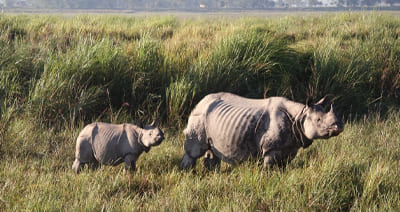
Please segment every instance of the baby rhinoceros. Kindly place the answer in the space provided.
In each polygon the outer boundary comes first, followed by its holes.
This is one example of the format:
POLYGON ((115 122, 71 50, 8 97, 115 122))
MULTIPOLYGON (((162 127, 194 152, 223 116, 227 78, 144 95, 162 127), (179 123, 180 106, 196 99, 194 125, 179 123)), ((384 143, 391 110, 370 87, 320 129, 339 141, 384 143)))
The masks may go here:
POLYGON ((155 125, 157 125, 153 120, 153 123, 147 126, 142 127, 132 124, 128 124, 126 123, 118 125, 98 122, 87 125, 80 133, 77 139, 76 145, 75 160, 72 167, 73 170, 79 173, 86 163, 93 168, 97 168, 99 164, 110 165, 115 166, 125 161, 125 170, 135 171, 135 162, 143 151, 148 152, 152 146, 157 146, 164 140, 164 134, 160 128, 155 125))

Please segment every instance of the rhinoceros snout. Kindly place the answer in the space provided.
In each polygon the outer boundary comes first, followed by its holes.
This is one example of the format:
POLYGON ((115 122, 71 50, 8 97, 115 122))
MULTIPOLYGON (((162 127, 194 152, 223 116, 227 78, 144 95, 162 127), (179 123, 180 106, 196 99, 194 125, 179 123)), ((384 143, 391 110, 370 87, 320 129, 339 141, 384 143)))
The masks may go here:
POLYGON ((329 134, 330 138, 332 136, 336 136, 340 134, 342 131, 343 133, 344 127, 343 123, 336 123, 332 125, 329 129, 329 134))
POLYGON ((161 135, 157 135, 155 138, 156 142, 156 144, 159 144, 165 139, 164 134, 159 134, 161 135))

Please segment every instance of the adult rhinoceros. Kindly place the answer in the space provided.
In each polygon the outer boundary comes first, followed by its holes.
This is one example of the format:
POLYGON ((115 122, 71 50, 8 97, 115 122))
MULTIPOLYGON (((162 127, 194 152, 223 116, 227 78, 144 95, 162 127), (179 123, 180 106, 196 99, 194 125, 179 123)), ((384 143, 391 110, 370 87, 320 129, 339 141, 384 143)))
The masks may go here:
POLYGON ((185 153, 181 161, 180 168, 185 169, 192 168, 195 164, 197 159, 207 153, 203 164, 208 168, 219 166, 221 160, 232 164, 241 162, 250 157, 263 156, 265 168, 273 165, 284 166, 295 157, 300 147, 306 148, 311 145, 314 139, 326 139, 337 135, 343 131, 344 127, 343 121, 336 113, 332 104, 329 112, 325 112, 324 106, 329 100, 325 97, 315 104, 303 104, 291 101, 283 97, 274 97, 263 99, 251 99, 242 97, 229 93, 222 93, 208 94, 199 102, 190 115, 187 126, 184 132, 186 139, 184 147, 185 153))
POLYGON ((97 167, 99 163, 107 165, 117 165, 125 161, 125 169, 130 170, 135 170, 135 162, 143 151, 148 152, 152 146, 155 146, 160 144, 164 138, 164 135, 160 128, 156 126, 155 122, 147 126, 141 127, 131 124, 122 124, 118 125, 106 123, 97 122, 88 125, 81 131, 77 139, 76 145, 75 160, 72 167, 78 174, 85 164, 89 164, 93 167, 97 167))

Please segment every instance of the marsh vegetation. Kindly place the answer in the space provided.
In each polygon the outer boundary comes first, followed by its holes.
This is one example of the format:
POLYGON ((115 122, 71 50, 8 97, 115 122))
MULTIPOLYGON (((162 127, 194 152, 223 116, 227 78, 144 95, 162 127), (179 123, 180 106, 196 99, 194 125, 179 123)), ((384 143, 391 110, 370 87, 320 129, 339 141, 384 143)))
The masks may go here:
POLYGON ((400 209, 400 141, 399 107, 400 101, 400 18, 394 15, 373 13, 337 13, 307 16, 263 17, 187 17, 161 16, 139 17, 108 15, 0 15, 0 210, 18 211, 23 210, 195 210, 249 211, 262 210, 374 210, 395 211, 400 209), (301 150, 285 170, 273 169, 264 171, 258 163, 250 161, 234 166, 223 164, 220 171, 207 172, 198 164, 194 172, 182 172, 177 168, 183 152, 184 137, 181 132, 192 108, 204 95, 219 91, 227 91, 248 97, 259 98, 278 95, 304 103, 308 94, 318 99, 328 93, 334 94, 336 109, 347 120, 344 133, 327 141, 316 141, 310 148, 301 150), (78 176, 71 170, 76 137, 85 124, 95 121, 116 123, 141 121, 150 122, 153 117, 160 117, 166 136, 165 142, 140 158, 137 163, 138 172, 132 175, 123 172, 123 166, 103 167, 95 171, 85 170, 78 176))

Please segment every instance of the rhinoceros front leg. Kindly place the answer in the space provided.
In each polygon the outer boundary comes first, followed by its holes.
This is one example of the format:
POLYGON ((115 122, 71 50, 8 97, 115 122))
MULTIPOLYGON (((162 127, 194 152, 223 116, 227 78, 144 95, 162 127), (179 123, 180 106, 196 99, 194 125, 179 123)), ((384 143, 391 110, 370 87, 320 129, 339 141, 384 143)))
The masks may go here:
POLYGON ((128 171, 132 172, 136 171, 136 167, 135 163, 136 159, 132 154, 129 154, 124 157, 125 166, 125 170, 128 171))
POLYGON ((285 165, 282 160, 282 152, 278 150, 279 151, 269 151, 268 153, 264 154, 264 163, 263 165, 264 169, 272 168, 273 167, 277 165, 277 166, 282 167, 284 165, 285 165))

